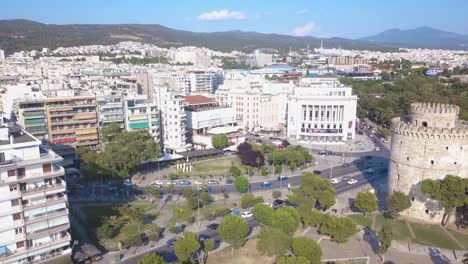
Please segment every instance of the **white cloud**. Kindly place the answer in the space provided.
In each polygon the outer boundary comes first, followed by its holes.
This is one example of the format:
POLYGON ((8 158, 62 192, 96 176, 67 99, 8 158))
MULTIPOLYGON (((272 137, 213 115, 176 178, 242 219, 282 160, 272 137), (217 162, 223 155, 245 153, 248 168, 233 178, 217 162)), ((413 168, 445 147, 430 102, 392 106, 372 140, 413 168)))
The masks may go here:
POLYGON ((296 27, 293 31, 296 36, 303 36, 307 35, 313 31, 317 29, 317 27, 315 23, 314 22, 310 22, 302 26, 298 27, 296 27))
POLYGON ((308 14, 310 11, 307 9, 303 9, 296 12, 298 14, 308 14))
POLYGON ((200 14, 198 17, 199 20, 207 21, 226 20, 241 20, 246 18, 246 16, 244 13, 237 11, 232 11, 225 9, 223 10, 217 10, 200 14))

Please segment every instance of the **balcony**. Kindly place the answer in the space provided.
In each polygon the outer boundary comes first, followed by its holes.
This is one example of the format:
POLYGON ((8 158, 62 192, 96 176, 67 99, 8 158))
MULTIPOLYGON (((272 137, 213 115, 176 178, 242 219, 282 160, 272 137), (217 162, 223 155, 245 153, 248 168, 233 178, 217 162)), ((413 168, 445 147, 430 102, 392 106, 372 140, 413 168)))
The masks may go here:
MULTIPOLYGON (((66 173, 63 167, 61 167, 57 169, 54 167, 55 168, 51 171, 46 173, 34 173, 28 174, 24 176, 9 177, 6 179, 0 181, 0 187, 2 186, 14 184, 22 182, 27 182, 32 180, 48 178, 62 176, 66 173)), ((21 167, 23 166, 19 166, 17 167, 21 167)))
POLYGON ((66 185, 64 184, 55 184, 53 185, 45 185, 24 190, 21 191, 23 198, 28 196, 40 193, 49 194, 50 194, 54 191, 58 192, 65 192, 66 188, 66 185))
POLYGON ((68 209, 64 208, 66 209, 61 209, 61 210, 56 212, 37 215, 30 217, 26 217, 25 216, 24 221, 26 225, 35 223, 43 221, 47 219, 51 219, 56 218, 63 216, 67 216, 69 213, 68 209))
POLYGON ((46 206, 60 203, 67 202, 67 196, 65 195, 61 196, 57 196, 52 198, 46 199, 44 199, 32 204, 23 204, 23 209, 25 210, 29 210, 39 208, 46 206))
POLYGON ((23 258, 27 257, 26 254, 30 256, 36 255, 40 259, 27 262, 30 263, 44 263, 48 262, 52 258, 62 255, 66 254, 71 253, 70 249, 67 250, 44 255, 43 254, 35 253, 34 251, 42 250, 49 247, 51 248, 57 245, 57 249, 61 247, 60 244, 64 244, 64 246, 68 244, 71 240, 71 236, 67 232, 67 235, 57 239, 46 242, 38 243, 32 246, 14 251, 15 252, 8 252, 0 257, 0 262, 11 260, 14 258, 23 258))
POLYGON ((27 233, 26 236, 29 239, 37 238, 52 234, 59 233, 59 232, 68 230, 70 228, 70 224, 68 223, 64 223, 66 224, 63 224, 40 230, 31 233, 27 233))
POLYGON ((58 125, 75 124, 80 124, 84 123, 85 124, 92 123, 96 123, 97 121, 97 119, 93 118, 94 119, 89 119, 71 120, 64 120, 60 121, 56 120, 51 120, 51 126, 58 125))

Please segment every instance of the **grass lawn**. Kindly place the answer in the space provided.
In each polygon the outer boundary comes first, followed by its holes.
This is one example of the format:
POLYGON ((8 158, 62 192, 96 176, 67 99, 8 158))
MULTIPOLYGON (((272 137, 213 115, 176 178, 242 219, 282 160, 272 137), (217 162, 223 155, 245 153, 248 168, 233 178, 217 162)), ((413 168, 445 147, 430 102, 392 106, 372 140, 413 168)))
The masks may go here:
POLYGON ((366 264, 367 262, 367 260, 363 259, 364 260, 359 259, 356 259, 352 260, 345 260, 335 261, 331 261, 323 262, 326 264, 366 264))
POLYGON ((430 246, 434 246, 442 248, 453 249, 461 249, 442 229, 439 225, 421 224, 414 223, 410 223, 411 226, 417 238, 413 241, 417 243, 430 246))
POLYGON ((231 251, 231 246, 224 249, 209 256, 207 262, 209 264, 216 264, 220 263, 229 264, 255 264, 260 263, 265 264, 274 263, 274 257, 269 257, 260 255, 256 248, 256 239, 252 239, 247 241, 247 243, 241 248, 237 250, 231 251))
POLYGON ((348 216, 348 218, 350 218, 356 222, 358 224, 364 227, 370 227, 371 225, 371 219, 368 217, 363 216, 365 215, 359 214, 353 214, 348 216))
POLYGON ((172 211, 172 216, 169 220, 167 224, 168 228, 175 225, 176 222, 182 223, 186 223, 188 218, 194 215, 194 211, 191 209, 183 205, 179 205, 175 204, 176 205, 171 205, 170 207, 172 211))
POLYGON ((468 234, 462 234, 462 233, 457 231, 453 229, 447 228, 448 231, 463 245, 464 245, 465 249, 468 249, 468 234))
POLYGON ((118 215, 118 213, 116 209, 114 209, 118 206, 111 206, 105 205, 107 206, 87 206, 81 207, 81 210, 86 214, 87 218, 87 220, 85 224, 87 228, 95 228, 101 225, 102 221, 107 218, 114 215, 118 215))
POLYGON ((229 170, 232 165, 240 166, 241 162, 237 156, 227 156, 224 158, 220 158, 213 160, 206 160, 198 162, 193 166, 193 171, 188 173, 188 175, 201 176, 224 176, 229 170))

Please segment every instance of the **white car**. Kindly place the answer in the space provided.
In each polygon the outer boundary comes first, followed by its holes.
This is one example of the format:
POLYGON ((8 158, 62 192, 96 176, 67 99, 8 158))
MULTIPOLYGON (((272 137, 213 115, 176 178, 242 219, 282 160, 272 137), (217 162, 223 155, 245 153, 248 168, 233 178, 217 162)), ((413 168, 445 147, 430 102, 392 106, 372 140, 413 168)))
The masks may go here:
POLYGON ((247 211, 246 211, 242 213, 241 216, 242 218, 246 219, 252 217, 253 215, 251 212, 247 211))
POLYGON ((376 146, 375 151, 380 151, 380 149, 381 148, 377 147, 376 146))
POLYGON ((132 186, 136 184, 134 183, 130 180, 129 179, 125 179, 123 183, 123 185, 128 186, 132 186))
POLYGON ((354 184, 358 182, 356 179, 350 179, 346 182, 350 185, 354 184))
POLYGON ((342 181, 340 180, 342 179, 336 178, 332 178, 331 181, 332 184, 337 184, 342 181))
POLYGON ((155 181, 154 181, 150 184, 153 185, 158 186, 162 186, 163 185, 163 181, 157 180, 155 181))
POLYGON ((175 181, 168 181, 167 180, 166 185, 177 185, 177 182, 175 181))
POLYGON ((372 168, 369 168, 365 170, 365 172, 370 173, 372 173, 376 171, 372 168))
POLYGON ((197 180, 193 182, 195 183, 193 184, 197 185, 201 185, 204 183, 201 181, 197 180))

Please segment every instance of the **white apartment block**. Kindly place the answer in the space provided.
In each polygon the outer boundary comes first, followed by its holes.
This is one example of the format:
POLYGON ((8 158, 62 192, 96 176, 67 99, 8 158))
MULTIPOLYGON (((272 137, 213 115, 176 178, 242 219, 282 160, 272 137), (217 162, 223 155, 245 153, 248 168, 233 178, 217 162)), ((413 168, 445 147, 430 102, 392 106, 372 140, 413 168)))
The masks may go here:
POLYGON ((0 49, 0 61, 5 61, 5 55, 4 51, 0 49))
POLYGON ((200 94, 211 94, 213 91, 213 74, 209 72, 199 71, 191 71, 190 73, 189 71, 190 85, 190 92, 191 94, 195 93, 200 94))
POLYGON ((54 258, 71 254, 69 229, 70 227, 68 215, 65 175, 64 169, 56 164, 64 160, 52 151, 42 145, 40 141, 16 126, 8 127, 2 125, 0 132, 0 263, 6 264, 33 263, 47 263, 54 258))
POLYGON ((288 103, 288 120, 287 135, 298 140, 317 143, 335 143, 344 142, 349 139, 353 139, 355 135, 355 127, 357 100, 357 96, 352 94, 352 88, 339 83, 336 78, 303 78, 298 87, 295 88, 293 94, 289 96, 288 103))
POLYGON ((145 129, 149 131, 154 138, 156 142, 160 142, 159 110, 155 103, 148 102, 146 96, 140 95, 125 97, 123 107, 124 111, 124 123, 126 131, 132 131, 136 130, 145 129))
POLYGON ((161 117, 162 133, 161 140, 162 140, 165 152, 181 152, 186 150, 186 116, 185 109, 186 103, 184 94, 177 92, 167 91, 161 94, 161 117))

